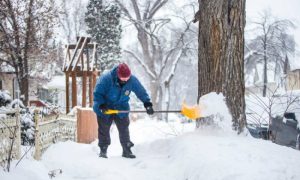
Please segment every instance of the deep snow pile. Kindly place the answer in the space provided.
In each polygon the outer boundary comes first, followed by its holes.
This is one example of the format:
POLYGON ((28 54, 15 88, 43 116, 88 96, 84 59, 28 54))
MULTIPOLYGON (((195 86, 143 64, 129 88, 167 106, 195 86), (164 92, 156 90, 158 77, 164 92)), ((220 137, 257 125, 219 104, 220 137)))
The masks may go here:
POLYGON ((54 179, 96 179, 106 180, 131 179, 159 179, 163 180, 204 179, 300 179, 300 152, 295 150, 266 141, 244 136, 238 136, 234 134, 215 129, 203 128, 194 131, 194 123, 186 124, 182 124, 175 122, 168 124, 161 122, 157 122, 153 120, 146 119, 135 122, 131 124, 131 132, 132 139, 136 144, 133 150, 138 157, 135 159, 125 159, 121 157, 121 148, 118 141, 117 129, 113 125, 112 134, 112 144, 109 148, 108 153, 109 159, 103 159, 97 157, 98 150, 97 143, 87 144, 80 144, 73 142, 67 142, 55 144, 48 149, 43 156, 40 162, 35 161, 30 158, 24 160, 14 169, 10 173, 0 172, 1 180, 23 179, 34 180, 38 180, 49 179, 48 174, 50 170, 61 168, 64 171, 54 179), (191 131, 176 137, 171 135, 175 128, 177 132, 191 131))

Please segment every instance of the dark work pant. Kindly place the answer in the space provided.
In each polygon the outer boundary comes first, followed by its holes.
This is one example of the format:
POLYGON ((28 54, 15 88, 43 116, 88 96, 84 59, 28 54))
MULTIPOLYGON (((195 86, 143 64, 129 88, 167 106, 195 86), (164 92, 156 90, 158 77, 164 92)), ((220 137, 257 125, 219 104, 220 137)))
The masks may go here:
POLYGON ((114 121, 117 127, 119 133, 119 137, 121 145, 123 146, 129 143, 131 143, 130 139, 129 130, 129 122, 130 122, 128 117, 124 118, 119 118, 118 116, 114 115, 113 115, 108 118, 102 118, 98 116, 97 115, 98 129, 98 143, 99 147, 103 146, 107 146, 110 145, 111 141, 110 136, 110 128, 112 124, 113 120, 114 121))

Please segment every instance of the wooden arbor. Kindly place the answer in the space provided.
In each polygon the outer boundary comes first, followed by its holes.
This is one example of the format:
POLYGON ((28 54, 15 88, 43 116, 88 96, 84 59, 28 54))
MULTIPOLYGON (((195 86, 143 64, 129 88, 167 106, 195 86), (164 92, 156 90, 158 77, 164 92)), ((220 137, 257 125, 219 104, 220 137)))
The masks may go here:
POLYGON ((89 103, 89 107, 93 106, 92 105, 93 99, 93 90, 95 86, 97 76, 100 75, 100 71, 96 69, 96 65, 95 61, 97 57, 96 56, 96 51, 97 43, 90 43, 91 37, 77 37, 77 44, 72 44, 66 45, 66 53, 64 62, 63 67, 63 71, 65 72, 66 78, 66 113, 69 113, 70 109, 70 82, 69 80, 71 76, 72 87, 71 90, 72 108, 77 105, 77 77, 82 77, 82 107, 86 107, 87 103, 87 86, 89 87, 88 91, 89 103), (88 52, 92 51, 91 54, 88 52))

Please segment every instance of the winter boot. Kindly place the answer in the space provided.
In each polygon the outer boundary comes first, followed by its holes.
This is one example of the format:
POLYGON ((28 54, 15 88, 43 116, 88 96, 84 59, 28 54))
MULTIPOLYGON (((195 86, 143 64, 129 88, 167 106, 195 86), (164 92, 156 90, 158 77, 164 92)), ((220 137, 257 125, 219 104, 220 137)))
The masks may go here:
POLYGON ((122 145, 123 149, 123 152, 122 157, 129 158, 136 158, 136 157, 132 152, 130 148, 134 146, 134 144, 130 142, 124 145, 122 145))
POLYGON ((107 158, 107 150, 108 146, 100 146, 100 152, 99 157, 106 158, 107 158))

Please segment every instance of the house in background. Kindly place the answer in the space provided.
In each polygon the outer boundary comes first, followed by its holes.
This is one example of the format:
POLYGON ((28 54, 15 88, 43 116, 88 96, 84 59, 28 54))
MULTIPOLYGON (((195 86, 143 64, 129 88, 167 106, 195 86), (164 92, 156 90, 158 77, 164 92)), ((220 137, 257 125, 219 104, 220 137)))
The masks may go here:
POLYGON ((19 89, 19 87, 16 76, 12 68, 7 67, 9 66, 1 65, 0 68, 0 90, 7 90, 10 94, 13 99, 17 98, 18 94, 17 93, 19 89))
POLYGON ((300 69, 294 69, 296 70, 289 71, 287 74, 287 76, 286 89, 290 91, 295 90, 300 90, 300 69))
MULTIPOLYGON (((245 95, 249 96, 254 94, 261 95, 263 94, 263 90, 264 86, 262 73, 262 67, 257 67, 255 68, 254 68, 253 72, 245 75, 245 95)), ((271 93, 275 92, 278 87, 278 86, 275 81, 275 79, 272 79, 270 78, 266 86, 267 86, 267 93, 271 93)), ((274 77, 274 73, 272 71, 268 71, 268 77, 274 77)))

